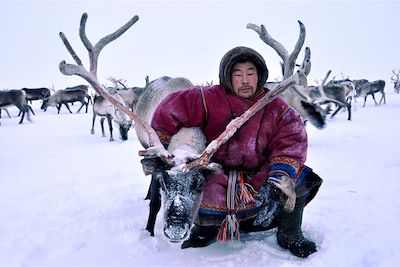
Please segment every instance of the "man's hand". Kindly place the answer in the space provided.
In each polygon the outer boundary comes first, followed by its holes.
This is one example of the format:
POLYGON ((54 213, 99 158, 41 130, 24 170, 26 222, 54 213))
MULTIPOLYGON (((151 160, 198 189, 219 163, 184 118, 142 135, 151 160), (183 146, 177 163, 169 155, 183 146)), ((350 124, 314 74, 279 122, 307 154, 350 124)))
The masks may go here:
POLYGON ((282 200, 282 194, 281 190, 277 188, 267 181, 263 184, 258 193, 256 199, 256 207, 261 207, 253 223, 255 225, 261 225, 267 227, 282 208, 283 205, 282 200))
POLYGON ((141 161, 142 166, 144 174, 147 175, 152 174, 156 168, 161 168, 164 166, 164 162, 158 157, 154 157, 156 158, 143 158, 141 161))

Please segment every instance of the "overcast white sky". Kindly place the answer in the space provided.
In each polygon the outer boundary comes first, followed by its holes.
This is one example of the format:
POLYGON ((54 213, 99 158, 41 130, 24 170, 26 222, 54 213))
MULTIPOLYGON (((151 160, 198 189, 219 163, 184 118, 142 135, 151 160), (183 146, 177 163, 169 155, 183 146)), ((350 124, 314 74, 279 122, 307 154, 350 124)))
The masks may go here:
MULTIPOLYGON (((152 80, 164 75, 187 77, 196 85, 212 81, 217 84, 219 61, 226 51, 238 45, 250 46, 260 52, 265 58, 270 71, 270 81, 280 76, 279 64, 280 59, 272 49, 263 43, 255 32, 246 28, 246 23, 264 24, 271 35, 291 51, 299 34, 298 19, 305 24, 307 32, 305 45, 312 49, 312 68, 309 78, 309 84, 322 79, 330 68, 338 78, 342 73, 352 79, 365 78, 370 80, 383 79, 387 82, 387 90, 393 91, 390 81, 393 69, 400 69, 400 39, 398 18, 400 2, 393 1, 234 1, 103 1, 0 1, 0 59, 0 89, 31 87, 53 87, 57 89, 85 82, 80 78, 63 76, 58 69, 58 63, 64 59, 70 63, 74 62, 57 35, 60 31, 64 32, 83 61, 87 64, 87 53, 78 37, 78 28, 82 13, 87 12, 89 16, 86 29, 92 43, 113 32, 135 15, 140 16, 139 21, 121 37, 104 48, 100 55, 98 77, 105 84, 110 76, 125 79, 129 86, 144 86, 146 74, 152 80)), ((300 63, 303 56, 303 52, 299 57, 300 63)))

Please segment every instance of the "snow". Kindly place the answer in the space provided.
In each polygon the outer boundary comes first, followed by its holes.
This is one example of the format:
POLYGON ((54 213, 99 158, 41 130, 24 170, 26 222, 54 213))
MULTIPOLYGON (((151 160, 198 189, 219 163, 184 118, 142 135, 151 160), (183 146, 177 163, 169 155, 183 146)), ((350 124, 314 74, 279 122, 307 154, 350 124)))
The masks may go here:
MULTIPOLYGON (((351 266, 355 267, 398 266, 400 261, 399 242, 400 201, 398 197, 400 165, 399 113, 400 109, 400 95, 392 93, 394 89, 387 84, 387 105, 375 106, 372 99, 368 99, 366 107, 362 108, 362 100, 358 99, 352 121, 346 121, 347 115, 344 111, 328 121, 327 129, 319 130, 308 124, 309 150, 307 164, 325 180, 314 200, 306 207, 303 220, 303 234, 316 242, 319 251, 306 259, 297 258, 277 245, 275 230, 242 235, 241 240, 226 245, 215 243, 205 248, 180 250, 180 244, 168 242, 162 235, 162 218, 160 212, 155 229, 155 237, 150 237, 145 230, 148 212, 148 201, 144 200, 150 179, 142 174, 138 152, 141 148, 133 129, 129 133, 129 140, 124 142, 118 139, 118 130, 114 129, 115 142, 108 142, 108 137, 102 138, 98 120, 95 127, 97 133, 90 135, 92 112, 71 114, 63 107, 59 115, 54 107, 44 112, 40 110, 40 102, 33 102, 35 114, 30 122, 26 121, 20 126, 16 108, 10 108, 11 120, 3 113, 0 129, 0 266, 227 266, 351 266)), ((73 105, 71 111, 76 111, 80 105, 73 105)))

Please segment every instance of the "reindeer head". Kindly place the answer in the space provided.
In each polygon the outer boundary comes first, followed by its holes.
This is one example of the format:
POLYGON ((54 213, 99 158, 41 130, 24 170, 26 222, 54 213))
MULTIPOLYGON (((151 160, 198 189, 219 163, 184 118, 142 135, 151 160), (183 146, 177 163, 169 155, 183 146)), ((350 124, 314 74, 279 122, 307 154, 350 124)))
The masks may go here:
POLYGON ((158 174, 158 178, 160 181, 164 204, 164 225, 163 230, 165 237, 174 242, 185 240, 189 235, 191 227, 197 213, 198 208, 201 201, 202 191, 202 186, 205 179, 201 170, 197 169, 193 169, 187 172, 180 171, 166 171, 158 174))
POLYGON ((174 157, 170 162, 165 161, 164 169, 156 171, 157 178, 160 184, 161 191, 164 208, 164 226, 163 230, 165 237, 174 242, 185 240, 188 236, 199 206, 201 201, 202 191, 202 186, 205 180, 205 172, 212 169, 214 165, 198 166, 188 169, 182 168, 186 164, 196 158, 204 151, 206 141, 205 137, 200 128, 183 128, 176 134, 171 139, 168 150, 174 157))
POLYGON ((49 97, 48 97, 44 99, 43 100, 41 107, 40 106, 41 110, 47 111, 45 110, 48 108, 49 104, 48 105, 49 99, 49 97))
POLYGON ((129 130, 132 126, 132 121, 130 120, 126 121, 123 121, 123 122, 119 124, 119 130, 121 137, 122 140, 124 141, 128 140, 128 132, 129 130))
POLYGON ((112 116, 114 120, 119 126, 119 130, 121 137, 122 140, 124 141, 128 140, 128 133, 130 129, 132 126, 132 122, 126 114, 120 110, 116 108, 115 109, 114 113, 112 116))

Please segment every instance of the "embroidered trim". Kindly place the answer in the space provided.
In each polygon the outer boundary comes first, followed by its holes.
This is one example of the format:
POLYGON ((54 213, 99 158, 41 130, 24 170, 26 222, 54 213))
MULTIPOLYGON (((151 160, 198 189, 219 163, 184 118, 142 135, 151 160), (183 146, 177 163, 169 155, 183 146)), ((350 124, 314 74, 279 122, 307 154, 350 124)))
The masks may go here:
MULTIPOLYGON (((209 212, 211 213, 215 211, 216 212, 222 212, 225 216, 228 212, 228 210, 226 205, 219 205, 207 203, 202 203, 199 209, 203 211, 203 213, 207 213, 209 212)), ((237 206, 236 211, 240 212, 248 209, 251 209, 255 207, 255 203, 253 201, 252 203, 248 203, 243 206, 238 207, 237 206)))
MULTIPOLYGON (((224 217, 229 213, 226 211, 221 211, 213 210, 209 209, 199 208, 198 212, 198 216, 213 216, 211 215, 224 217)), ((238 216, 244 217, 242 216, 245 215, 249 213, 253 213, 255 211, 259 210, 259 208, 252 205, 252 207, 249 207, 245 209, 237 211, 235 214, 238 216)))
POLYGON ((295 181, 296 180, 301 166, 300 165, 297 161, 291 158, 285 157, 276 157, 271 160, 271 164, 269 174, 271 176, 279 176, 284 175, 291 178, 295 181))
POLYGON ((292 165, 297 171, 300 167, 300 164, 295 160, 291 158, 287 157, 276 157, 270 160, 271 164, 280 162, 283 163, 290 165, 292 165))
POLYGON ((303 165, 298 173, 298 174, 295 178, 295 189, 298 186, 305 177, 308 174, 313 170, 309 167, 305 165, 303 165))

